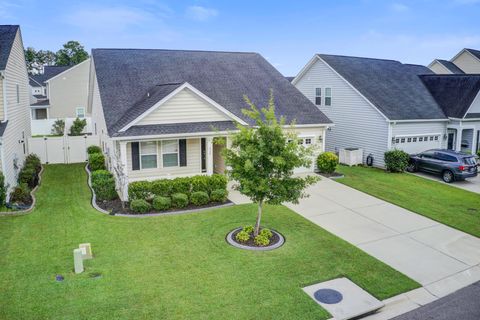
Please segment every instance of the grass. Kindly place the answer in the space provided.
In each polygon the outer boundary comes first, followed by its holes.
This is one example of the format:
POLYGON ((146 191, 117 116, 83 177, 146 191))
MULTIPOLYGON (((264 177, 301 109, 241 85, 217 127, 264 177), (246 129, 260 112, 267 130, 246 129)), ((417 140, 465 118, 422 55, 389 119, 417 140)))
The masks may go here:
POLYGON ((90 193, 86 183, 86 175, 82 165, 47 165, 37 196, 37 207, 31 214, 14 217, 0 217, 0 319, 7 319, 270 319, 326 319, 330 316, 300 289, 305 286, 344 275, 381 300, 418 287, 417 283, 344 241, 323 230, 285 207, 266 207, 264 225, 278 229, 286 238, 285 246, 271 252, 250 252, 231 247, 225 241, 225 235, 235 227, 253 223, 256 211, 253 205, 237 206, 190 214, 142 218, 113 217, 99 213, 90 206, 90 193), (72 249, 85 242, 91 242, 95 259, 85 261, 85 273, 77 275, 73 273, 72 249), (65 276, 64 282, 55 282, 56 273, 65 276))
POLYGON ((336 181, 412 211, 480 238, 480 195, 475 193, 409 174, 388 173, 380 169, 364 167, 354 167, 340 166, 338 172, 344 173, 345 177, 336 181))

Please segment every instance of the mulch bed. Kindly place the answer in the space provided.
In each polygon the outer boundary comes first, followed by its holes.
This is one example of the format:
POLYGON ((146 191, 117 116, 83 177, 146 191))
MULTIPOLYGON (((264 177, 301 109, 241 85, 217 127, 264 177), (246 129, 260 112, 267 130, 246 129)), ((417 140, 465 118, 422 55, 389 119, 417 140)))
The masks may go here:
POLYGON ((272 230, 272 236, 270 239, 270 243, 266 246, 260 246, 256 245, 252 235, 250 238, 247 242, 239 242, 236 240, 236 236, 239 232, 243 230, 244 229, 240 229, 236 231, 231 235, 233 241, 241 245, 252 247, 268 247, 273 245, 279 242, 280 240, 280 238, 277 233, 272 230))
POLYGON ((153 209, 151 211, 144 213, 138 213, 131 211, 126 203, 124 208, 120 199, 108 201, 101 201, 97 200, 96 203, 100 208, 109 212, 113 215, 116 214, 120 214, 141 215, 145 214, 166 213, 170 213, 180 211, 193 210, 197 209, 210 208, 231 203, 230 199, 223 203, 219 202, 213 202, 206 205, 201 206, 197 206, 190 204, 186 207, 182 208, 172 208, 168 210, 161 211, 157 211, 153 209))

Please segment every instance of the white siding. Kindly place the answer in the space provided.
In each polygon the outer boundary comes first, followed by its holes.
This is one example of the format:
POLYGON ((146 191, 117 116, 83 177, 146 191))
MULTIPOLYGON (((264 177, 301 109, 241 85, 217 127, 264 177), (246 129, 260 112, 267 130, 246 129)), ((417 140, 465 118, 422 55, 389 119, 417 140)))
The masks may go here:
POLYGON ((388 130, 388 124, 385 118, 377 111, 343 79, 333 71, 322 60, 317 60, 312 66, 298 81, 295 85, 305 96, 315 103, 315 88, 320 87, 324 97, 324 88, 328 87, 332 88, 332 106, 320 106, 319 109, 323 112, 333 121, 334 125, 331 130, 326 132, 326 150, 337 152, 340 148, 355 147, 364 149, 364 160, 370 152, 375 158, 374 165, 383 166, 383 154, 387 150, 388 130))
POLYGON ((446 126, 447 122, 409 122, 405 123, 400 123, 392 124, 392 139, 400 138, 398 139, 404 138, 406 142, 402 143, 392 142, 391 149, 401 149, 409 153, 416 153, 435 148, 444 148, 446 145, 446 140, 443 139, 446 132, 446 126), (419 142, 421 136, 423 141, 427 135, 428 137, 428 141, 419 142), (432 136, 437 136, 438 141, 434 138, 431 142, 430 137, 432 136), (413 137, 416 138, 416 142, 413 142, 413 137), (408 138, 412 139, 409 143, 408 138))
POLYGON ((466 51, 465 51, 457 57, 452 62, 454 63, 461 69, 466 73, 470 73, 470 74, 474 73, 476 74, 480 73, 480 60, 473 56, 473 55, 466 51))
POLYGON ((144 118, 137 124, 142 125, 176 123, 200 122, 207 121, 217 121, 232 120, 209 103, 204 100, 189 89, 185 88, 179 92, 173 97, 153 111, 144 118))
POLYGON ((472 103, 467 112, 467 114, 470 113, 480 113, 480 90, 479 92, 472 103))
POLYGON ((429 67, 434 73, 439 74, 452 74, 452 72, 439 62, 436 61, 429 67))
MULTIPOLYGON (((2 138, 2 167, 6 180, 12 189, 17 183, 17 173, 23 162, 28 149, 26 142, 30 134, 29 96, 30 92, 28 81, 28 77, 24 55, 23 45, 20 30, 16 36, 7 64, 5 72, 7 107, 7 113, 6 117, 9 122, 2 138), (17 85, 19 89, 19 102, 17 102, 17 85), (25 143, 25 151, 24 146, 23 140, 25 143)), ((2 109, 3 111, 3 99, 2 101, 2 109)))

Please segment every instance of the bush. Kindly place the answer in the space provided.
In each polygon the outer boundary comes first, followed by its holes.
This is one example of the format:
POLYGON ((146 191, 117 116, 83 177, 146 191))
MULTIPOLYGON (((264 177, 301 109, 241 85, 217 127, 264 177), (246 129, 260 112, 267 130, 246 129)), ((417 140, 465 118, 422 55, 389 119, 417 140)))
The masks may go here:
POLYGON ((270 239, 268 238, 264 235, 259 234, 259 235, 254 238, 254 243, 258 246, 266 246, 270 243, 270 239))
POLYGON ((198 206, 204 205, 208 204, 210 200, 207 192, 201 191, 195 191, 197 192, 193 192, 190 197, 190 202, 195 205, 198 206))
POLYGON ((136 181, 130 183, 128 189, 129 200, 139 199, 143 199, 144 200, 151 197, 152 193, 152 183, 148 181, 136 181))
POLYGON ((272 238, 273 234, 270 229, 265 228, 261 230, 259 234, 260 235, 264 236, 268 239, 272 238))
POLYGON ((338 156, 335 154, 331 152, 322 152, 317 158, 317 166, 318 170, 322 173, 333 173, 335 170, 339 162, 338 156))
POLYGON ((242 230, 243 231, 238 232, 235 237, 238 242, 243 243, 247 242, 250 238, 250 234, 242 230))
POLYGON ((70 135, 74 136, 78 136, 82 134, 82 132, 86 126, 87 124, 87 123, 86 119, 81 119, 77 117, 73 122, 70 128, 70 135))
POLYGON ((102 149, 98 146, 94 145, 90 145, 87 149, 87 154, 89 155, 95 153, 102 153, 102 149))
POLYGON ((228 195, 228 191, 224 189, 216 189, 211 192, 210 200, 213 202, 226 202, 228 195))
POLYGON ((105 164, 105 158, 103 154, 101 153, 94 153, 89 155, 89 166, 91 171, 102 170, 106 169, 105 164))
POLYGON ((156 196, 153 200, 153 208, 156 210, 167 210, 171 208, 172 202, 170 198, 161 196, 156 196))
POLYGON ((186 194, 182 193, 174 193, 172 196, 172 206, 178 208, 183 208, 187 206, 189 202, 188 200, 188 196, 186 194))
POLYGON ((209 192, 220 189, 225 190, 227 189, 227 183, 228 181, 226 176, 225 175, 217 174, 213 174, 213 175, 209 177, 209 181, 208 185, 209 187, 209 192))
POLYGON ((30 166, 34 167, 37 173, 38 174, 41 170, 42 167, 40 158, 35 154, 31 153, 32 154, 27 155, 25 159, 25 166, 30 166))
POLYGON ((37 173, 36 169, 32 165, 26 166, 24 165, 18 174, 18 181, 20 184, 24 184, 28 185, 29 189, 35 187, 37 179, 37 173))
POLYGON ((168 179, 159 179, 161 180, 156 180, 150 183, 151 192, 155 195, 158 196, 169 197, 172 193, 172 180, 168 179))
POLYGON ((18 185, 18 186, 14 188, 10 195, 10 202, 15 203, 28 203, 31 201, 30 190, 27 184, 23 183, 18 185))
POLYGON ((115 186, 115 180, 113 176, 109 171, 105 170, 99 170, 92 172, 92 188, 94 189, 97 199, 101 201, 106 200, 115 200, 118 196, 115 186))
POLYGON ((54 135, 64 135, 65 129, 65 121, 62 119, 57 119, 52 126, 51 133, 54 135))
POLYGON ((140 199, 136 199, 131 201, 130 202, 130 208, 133 212, 138 213, 145 213, 151 210, 151 206, 146 200, 140 199))
POLYGON ((180 193, 189 194, 191 190, 191 178, 187 177, 180 177, 172 180, 172 193, 180 193))
POLYGON ((201 191, 209 193, 209 190, 210 176, 199 175, 198 176, 194 176, 190 178, 191 182, 191 192, 194 192, 201 191))
POLYGON ((254 227, 250 225, 249 226, 245 226, 243 229, 243 231, 247 232, 248 234, 252 234, 254 231, 254 227))
POLYGON ((5 184, 5 178, 3 172, 0 171, 0 206, 4 206, 6 203, 7 187, 5 184))
POLYGON ((394 149, 396 150, 391 150, 384 153, 384 158, 386 169, 391 172, 404 172, 407 167, 409 163, 409 158, 410 160, 409 154, 401 150, 400 150, 394 149))

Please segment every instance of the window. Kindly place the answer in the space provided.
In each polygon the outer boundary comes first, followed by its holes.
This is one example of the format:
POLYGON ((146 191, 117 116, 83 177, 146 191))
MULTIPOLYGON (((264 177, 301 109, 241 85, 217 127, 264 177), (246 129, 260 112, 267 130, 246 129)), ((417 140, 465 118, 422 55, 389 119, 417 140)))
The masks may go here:
POLYGON ((146 169, 157 168, 157 142, 153 141, 149 142, 141 142, 140 145, 140 159, 141 169, 146 169))
POLYGON ((16 99, 17 103, 20 103, 20 95, 19 90, 19 86, 17 83, 16 88, 16 99))
POLYGON ((162 141, 162 149, 163 167, 173 167, 178 166, 179 161, 178 159, 179 153, 178 140, 164 140, 166 141, 162 141))
POLYGON ((401 138, 401 143, 405 143, 405 138, 401 138))
POLYGON ((315 91, 315 104, 317 105, 321 105, 322 103, 321 88, 316 88, 315 91))
POLYGON ((400 141, 400 139, 398 138, 397 139, 396 137, 395 142, 397 145, 400 141))
POLYGON ((310 145, 312 140, 311 138, 306 138, 305 140, 305 144, 308 145, 310 145))
POLYGON ((79 118, 85 118, 85 108, 83 107, 77 107, 76 110, 76 117, 79 118))
POLYGON ((419 137, 419 142, 422 142, 423 141, 423 137, 419 137))
POLYGON ((434 137, 432 136, 430 136, 430 141, 433 141, 434 139, 434 137))
POLYGON ((435 136, 435 141, 438 141, 438 136, 435 136))
POLYGON ((407 141, 407 142, 411 143, 409 142, 412 142, 412 138, 408 138, 407 141))
POLYGON ((413 140, 413 142, 417 142, 417 137, 414 137, 413 140))
POLYGON ((34 120, 40 120, 47 119, 47 109, 35 109, 33 110, 34 120))
POLYGON ((325 106, 331 106, 332 102, 332 89, 330 88, 325 88, 325 106))
POLYGON ((457 158, 451 155, 446 154, 442 153, 437 153, 435 154, 437 159, 440 160, 447 162, 456 162, 458 161, 457 158))

